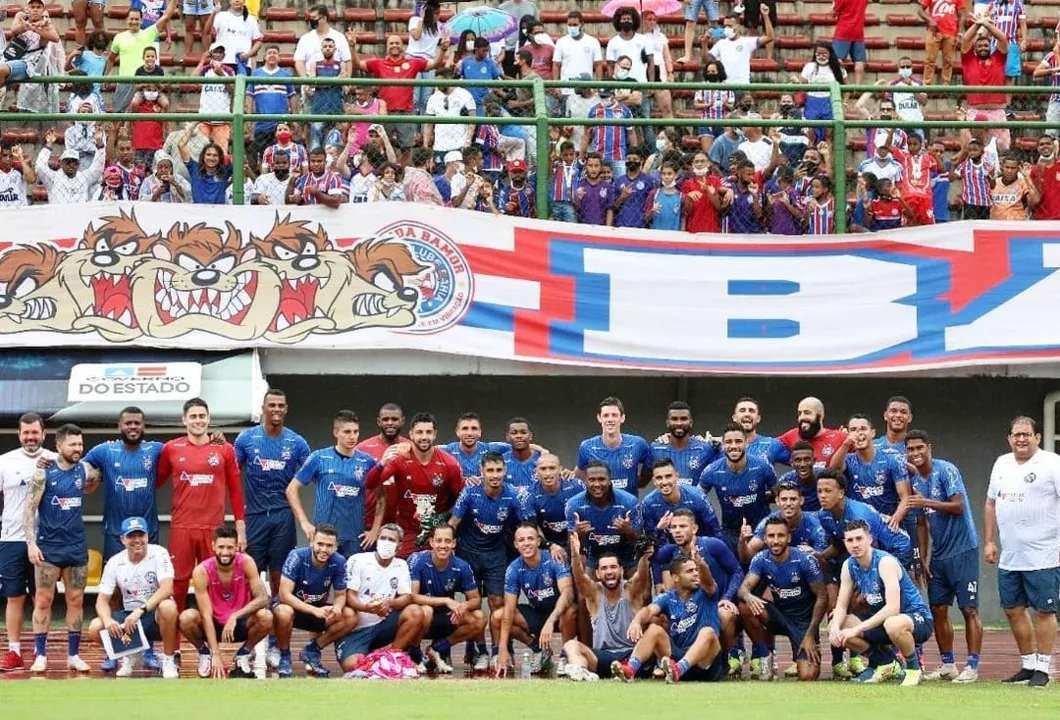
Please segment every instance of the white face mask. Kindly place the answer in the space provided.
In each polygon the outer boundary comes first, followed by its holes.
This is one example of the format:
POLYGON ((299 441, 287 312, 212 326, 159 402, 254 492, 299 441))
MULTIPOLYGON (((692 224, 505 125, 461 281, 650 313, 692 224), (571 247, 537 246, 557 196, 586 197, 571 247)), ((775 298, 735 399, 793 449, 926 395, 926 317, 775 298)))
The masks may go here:
POLYGON ((732 39, 736 36, 735 30, 731 27, 726 27, 723 29, 724 37, 728 39, 732 39))
POLYGON ((630 70, 623 68, 617 68, 616 71, 616 78, 621 80, 628 79, 630 74, 630 70))
POLYGON ((376 551, 379 557, 385 560, 389 560, 395 556, 397 548, 397 543, 392 540, 382 539, 377 542, 376 551))
POLYGON ((144 96, 145 100, 153 102, 153 101, 157 100, 159 94, 158 91, 144 91, 144 96))
POLYGON ((551 44, 551 38, 548 34, 544 33, 539 33, 533 36, 533 40, 538 44, 551 44))
POLYGON ((694 175, 699 176, 697 177, 702 177, 707 175, 709 171, 709 167, 704 167, 700 168, 698 167, 694 167, 693 170, 694 175))
POLYGON ((676 180, 675 180, 667 182, 665 181, 662 182, 662 186, 667 189, 675 187, 676 183, 676 180))
POLYGON ((473 52, 474 48, 474 41, 469 41, 465 42, 465 47, 466 51, 471 52, 473 52))

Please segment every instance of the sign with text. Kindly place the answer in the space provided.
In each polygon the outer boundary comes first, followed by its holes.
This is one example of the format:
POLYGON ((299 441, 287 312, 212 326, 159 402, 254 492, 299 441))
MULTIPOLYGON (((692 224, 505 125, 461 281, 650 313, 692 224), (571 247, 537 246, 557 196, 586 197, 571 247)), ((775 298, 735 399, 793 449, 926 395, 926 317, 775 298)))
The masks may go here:
POLYGON ((72 402, 107 402, 127 400, 133 402, 186 400, 200 395, 202 366, 198 363, 184 362, 146 364, 124 363, 106 364, 76 364, 71 369, 67 401, 72 402))

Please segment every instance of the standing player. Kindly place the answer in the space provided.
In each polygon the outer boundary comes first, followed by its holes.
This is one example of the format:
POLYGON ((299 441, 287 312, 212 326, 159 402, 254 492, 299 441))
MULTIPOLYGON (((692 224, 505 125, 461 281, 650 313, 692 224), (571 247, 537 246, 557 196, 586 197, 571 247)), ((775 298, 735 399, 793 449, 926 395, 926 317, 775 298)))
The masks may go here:
POLYGON ((789 448, 777 438, 769 436, 760 435, 757 430, 762 418, 758 402, 750 397, 744 397, 737 400, 732 417, 733 422, 741 425, 747 433, 747 442, 748 454, 757 457, 767 460, 770 464, 789 464, 789 448))
MULTIPOLYGON (((131 635, 140 623, 149 642, 161 640, 163 644, 161 663, 162 677, 166 679, 177 679, 180 675, 173 656, 178 646, 177 637, 178 613, 173 597, 173 570, 168 551, 162 546, 149 542, 149 526, 145 517, 129 517, 123 521, 120 530, 125 549, 108 560, 103 570, 96 602, 96 618, 91 621, 88 631, 89 636, 100 639, 104 632, 115 638, 131 635), (115 590, 121 593, 122 611, 112 611, 111 603, 115 590)), ((127 656, 122 658, 116 677, 131 677, 135 669, 134 659, 127 656)))
POLYGON ((580 542, 576 534, 572 536, 571 566, 574 583, 579 595, 584 601, 591 619, 592 635, 592 648, 572 638, 563 645, 567 657, 566 676, 573 681, 594 681, 602 677, 609 678, 612 663, 628 661, 635 645, 626 634, 635 615, 643 606, 651 584, 650 552, 643 554, 639 560, 637 570, 628 581, 623 579, 623 569, 616 554, 606 552, 598 558, 595 573, 591 576, 586 570, 580 550, 580 542))
POLYGON ((458 419, 456 427, 456 435, 458 439, 445 445, 444 449, 454 457, 460 465, 465 481, 478 477, 482 458, 487 452, 504 453, 511 447, 507 443, 481 442, 482 432, 481 421, 479 415, 473 412, 464 412, 458 419))
POLYGON ((532 522, 538 525, 550 553, 556 561, 564 564, 568 564, 568 545, 570 532, 566 516, 566 504, 585 489, 581 481, 574 479, 565 480, 561 479, 562 468, 558 457, 550 453, 543 453, 538 461, 537 480, 522 499, 519 518, 520 522, 532 522))
POLYGON ((0 491, 3 501, 2 517, 0 521, 0 596, 6 601, 5 622, 9 648, 0 661, 0 672, 18 671, 24 668, 20 639, 24 621, 25 600, 30 588, 33 569, 29 559, 23 518, 26 499, 30 491, 31 482, 41 458, 54 459, 54 453, 42 447, 45 434, 43 417, 36 413, 26 413, 19 418, 17 433, 20 447, 0 456, 0 491))
POLYGON ((608 397, 600 402, 597 418, 602 430, 601 434, 582 441, 579 448, 576 476, 585 480, 587 467, 593 460, 605 463, 616 489, 635 494, 638 488, 647 485, 651 475, 652 453, 646 441, 639 436, 622 433, 621 429, 625 419, 624 405, 617 397, 608 397))
POLYGON ((982 642, 982 627, 978 612, 978 539, 964 483, 959 469, 950 462, 933 458, 930 438, 926 432, 913 429, 904 436, 909 463, 915 470, 912 481, 915 492, 910 498, 910 508, 923 510, 919 522, 930 530, 931 549, 928 555, 927 533, 921 533, 921 558, 930 558, 928 577, 928 598, 934 621, 935 634, 943 666, 923 676, 925 680, 947 679, 962 684, 976 681, 982 642), (966 667, 958 673, 953 654, 953 630, 949 620, 949 607, 955 598, 964 618, 968 660, 966 667))
POLYGON ((777 479, 772 465, 766 461, 747 455, 746 431, 742 425, 732 423, 724 430, 722 440, 725 457, 714 462, 701 473, 700 484, 705 496, 713 490, 721 508, 721 538, 732 552, 736 554, 741 525, 745 522, 755 527, 769 512, 769 504, 777 479))
POLYGON ((313 637, 300 654, 299 660, 306 665, 307 673, 326 678, 331 672, 322 664, 321 649, 345 636, 357 623, 357 613, 347 605, 345 558, 337 552, 337 528, 323 522, 315 527, 309 546, 297 548, 290 553, 283 566, 278 603, 273 609, 275 633, 281 656, 278 672, 279 677, 290 677, 292 673, 290 646, 292 632, 296 628, 312 633, 313 637))
POLYGON ((812 554, 790 545, 792 539, 787 522, 782 517, 772 516, 765 521, 765 549, 757 553, 752 559, 739 591, 741 616, 747 633, 754 643, 752 657, 763 657, 760 679, 772 680, 774 660, 768 649, 767 635, 784 635, 789 639, 797 667, 799 680, 808 681, 819 678, 821 662, 818 629, 827 611, 828 597, 819 563, 812 554), (767 601, 755 594, 755 590, 763 581, 773 599, 767 601))
POLYGON ((262 581, 256 564, 251 556, 237 551, 237 533, 230 526, 220 526, 214 531, 213 556, 195 567, 192 578, 197 608, 183 611, 179 619, 181 630, 189 642, 199 649, 198 676, 219 678, 228 677, 251 679, 256 677, 249 663, 251 649, 272 631, 273 615, 269 608, 269 595, 262 581), (218 642, 242 642, 230 672, 223 666, 218 642))
MULTIPOLYGON (((410 442, 409 438, 401 434, 405 421, 402 408, 397 403, 384 403, 378 412, 376 422, 381 432, 358 443, 356 449, 366 453, 379 462, 386 451, 396 445, 410 442)), ((397 498, 393 486, 387 485, 386 490, 386 511, 380 524, 394 522, 397 505, 397 498)), ((365 502, 365 510, 364 527, 373 527, 378 502, 374 491, 369 490, 365 502)))
POLYGON ((894 396, 889 398, 883 415, 886 429, 885 435, 874 439, 874 446, 879 450, 885 453, 892 453, 898 455, 904 460, 906 453, 905 435, 912 423, 913 415, 911 402, 905 396, 894 396))
POLYGON ((847 481, 847 487, 853 497, 873 507, 888 519, 888 523, 892 530, 902 527, 914 538, 916 533, 916 513, 908 513, 908 498, 910 494, 910 483, 905 463, 895 454, 881 452, 873 445, 874 429, 866 415, 857 414, 852 416, 848 422, 848 436, 828 460, 830 469, 844 471, 847 481))
POLYGON ((35 643, 35 659, 30 672, 41 673, 47 670, 46 646, 57 582, 61 576, 64 583, 68 640, 67 669, 87 673, 91 669, 79 656, 83 612, 83 600, 87 577, 88 552, 83 516, 83 497, 98 487, 98 473, 90 472, 80 461, 83 449, 82 431, 76 425, 65 424, 56 431, 57 457, 49 467, 37 469, 33 476, 30 491, 25 503, 22 520, 25 531, 29 561, 35 566, 36 589, 32 621, 35 643))
POLYGON ((632 572, 637 562, 634 551, 635 540, 642 527, 640 508, 634 495, 614 487, 606 464, 599 460, 591 460, 584 469, 586 490, 573 497, 567 504, 566 509, 569 530, 580 535, 587 553, 589 565, 595 565, 597 557, 604 552, 612 552, 618 555, 627 573, 632 572))
POLYGON ((1025 683, 1034 688, 1048 685, 1052 651, 1055 643, 1057 600, 1060 589, 1060 533, 1060 458, 1054 453, 1040 449, 1041 436, 1035 420, 1021 416, 1011 421, 1008 440, 1012 452, 999 457, 993 466, 985 509, 985 532, 984 557, 987 562, 998 565, 999 598, 1022 658, 1021 670, 1003 682, 1025 683), (999 532, 1003 550, 999 553, 995 538, 999 532), (1033 631, 1027 610, 1034 610, 1033 631))
POLYGON ((850 556, 842 566, 839 594, 829 629, 829 638, 832 646, 849 648, 857 652, 868 652, 872 676, 864 681, 871 683, 881 683, 899 675, 901 669, 894 654, 894 645, 904 655, 907 665, 903 687, 915 686, 920 683, 922 671, 915 646, 924 643, 931 635, 930 612, 915 584, 897 559, 885 551, 873 548, 869 525, 863 520, 855 520, 845 525, 844 542, 850 556), (850 614, 852 600, 855 590, 867 607, 862 616, 850 614))
POLYGON ((229 444, 218 445, 211 442, 208 432, 210 417, 208 404, 199 397, 185 401, 183 408, 183 423, 187 432, 185 437, 172 440, 164 445, 159 458, 156 486, 160 487, 171 479, 173 483, 172 517, 170 531, 170 550, 174 568, 174 598, 180 610, 184 610, 191 578, 195 565, 213 556, 213 530, 224 524, 226 487, 237 530, 237 548, 241 553, 246 547, 245 517, 240 474, 233 447, 229 444))
POLYGON ((824 427, 825 411, 823 403, 815 397, 807 397, 800 401, 797 408, 797 426, 781 435, 778 439, 790 450, 798 440, 804 440, 810 443, 814 451, 814 459, 819 462, 827 462, 829 458, 840 446, 846 438, 846 434, 841 430, 828 429, 824 427))
POLYGON ((551 637, 558 623, 564 641, 575 637, 576 608, 570 571, 566 565, 555 562, 549 554, 540 552, 540 533, 533 523, 523 523, 516 529, 514 540, 519 556, 507 567, 504 584, 504 606, 502 612, 493 614, 490 621, 491 637, 498 639, 492 644, 498 678, 505 676, 512 663, 508 647, 509 640, 513 638, 528 646, 532 654, 530 673, 546 672, 551 667, 551 637), (520 593, 527 598, 527 604, 517 604, 520 593))
POLYGON ((851 521, 860 520, 867 524, 872 538, 879 548, 896 557, 906 566, 911 562, 913 554, 912 541, 902 529, 893 530, 873 506, 846 497, 846 483, 839 471, 825 470, 818 479, 818 496, 821 506, 818 517, 832 547, 825 551, 824 555, 829 558, 845 555, 843 530, 851 521))
POLYGON ((515 417, 508 421, 507 440, 510 448, 503 452, 502 458, 506 465, 505 481, 515 489, 520 498, 525 497, 535 479, 535 471, 543 449, 532 444, 533 435, 530 423, 525 418, 515 417))
POLYGON ((698 484, 699 474, 718 456, 718 450, 714 442, 697 436, 692 433, 693 423, 692 411, 688 403, 681 401, 674 401, 667 407, 666 425, 667 433, 650 445, 654 460, 670 459, 677 471, 681 486, 694 486, 698 484))
POLYGON ((778 485, 794 484, 799 488, 803 496, 802 510, 806 512, 815 512, 821 509, 817 497, 816 486, 817 476, 826 466, 822 463, 816 463, 814 459, 814 451, 812 446, 808 441, 800 440, 793 445, 790 454, 790 464, 793 468, 778 478, 778 485))
MULTIPOLYGON (((373 545, 382 524, 383 513, 372 512, 373 526, 366 534, 364 521, 367 514, 365 510, 366 485, 370 472, 377 467, 377 460, 367 453, 356 449, 359 432, 359 421, 356 414, 348 410, 340 410, 333 419, 334 446, 312 452, 287 485, 286 498, 307 540, 313 537, 315 525, 326 523, 338 528, 338 552, 346 558, 373 545), (313 523, 309 522, 300 495, 300 489, 310 483, 316 483, 313 523)), ((380 493, 376 506, 382 506, 384 498, 380 493)))
POLYGON ((803 512, 803 497, 797 485, 780 483, 777 487, 776 498, 779 510, 772 513, 753 528, 748 523, 742 526, 739 547, 739 558, 742 563, 749 563, 754 556, 767 547, 767 532, 769 523, 776 520, 784 522, 788 529, 788 544, 810 555, 824 552, 829 545, 829 540, 816 514, 803 512))
POLYGON ((698 487, 686 486, 679 483, 677 468, 671 459, 665 458, 654 461, 652 469, 652 480, 655 487, 641 502, 642 522, 646 533, 660 546, 672 540, 668 529, 674 512, 682 508, 690 509, 695 516, 699 532, 707 536, 718 536, 721 529, 715 511, 698 487))

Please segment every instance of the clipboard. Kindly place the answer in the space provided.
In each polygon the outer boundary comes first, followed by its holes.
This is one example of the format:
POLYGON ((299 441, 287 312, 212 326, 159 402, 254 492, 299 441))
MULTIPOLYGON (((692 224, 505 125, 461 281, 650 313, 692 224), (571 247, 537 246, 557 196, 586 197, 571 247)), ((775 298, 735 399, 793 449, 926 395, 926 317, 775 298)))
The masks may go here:
POLYGON ((100 634, 102 644, 108 658, 116 659, 144 652, 150 648, 141 620, 131 635, 127 640, 123 638, 114 638, 109 632, 105 631, 100 634))

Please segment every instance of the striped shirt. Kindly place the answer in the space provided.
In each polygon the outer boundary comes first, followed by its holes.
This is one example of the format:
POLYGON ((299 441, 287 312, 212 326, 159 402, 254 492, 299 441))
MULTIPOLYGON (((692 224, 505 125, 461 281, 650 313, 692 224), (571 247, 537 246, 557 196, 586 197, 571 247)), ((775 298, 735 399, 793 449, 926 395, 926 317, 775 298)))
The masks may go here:
POLYGON ((340 176, 332 171, 326 171, 321 177, 317 178, 309 174, 300 176, 296 181, 294 190, 302 196, 303 204, 317 204, 317 198, 309 191, 317 187, 328 195, 334 195, 346 198, 350 191, 340 176))
MULTIPOLYGON (((1055 52, 1051 51, 1045 55, 1040 64, 1049 68, 1054 71, 1060 67, 1060 59, 1055 52)), ((1049 79, 1049 84, 1055 88, 1060 88, 1060 74, 1050 74, 1049 79)), ((1049 96, 1049 103, 1060 103, 1060 92, 1055 92, 1049 96)))
MULTIPOLYGON (((1010 43, 1017 40, 1020 21, 1026 19, 1026 13, 1023 0, 993 0, 989 6, 989 14, 994 24, 1003 32, 1010 43)), ((991 53, 996 47, 996 40, 992 40, 991 53)))
POLYGON ((567 165, 560 160, 555 160, 552 165, 549 195, 550 201, 554 203, 573 203, 575 190, 582 177, 584 170, 584 161, 577 160, 571 165, 567 165))
POLYGON ((732 106, 735 102, 735 96, 732 91, 714 90, 700 90, 696 92, 694 103, 704 104, 702 119, 724 119, 726 116, 726 104, 732 106))
MULTIPOLYGON (((868 128, 866 131, 866 152, 871 156, 876 146, 876 141, 877 133, 881 133, 886 136, 888 128, 868 128)), ((907 133, 901 128, 895 128, 892 140, 892 146, 905 150, 907 146, 907 133)))
POLYGON ((483 165, 481 171, 486 172, 500 172, 503 167, 503 157, 499 150, 500 138, 501 134, 498 126, 485 124, 478 126, 474 142, 482 147, 483 155, 483 165))
POLYGON ((991 205, 991 184, 989 178, 994 175, 996 168, 983 157, 977 165, 970 158, 965 160, 957 167, 955 171, 962 181, 961 197, 964 204, 982 207, 991 205))
MULTIPOLYGON (((603 162, 608 163, 624 160, 627 152, 627 128, 616 125, 601 125, 591 128, 590 150, 601 155, 603 162)), ((610 108, 601 103, 591 108, 588 114, 588 118, 595 119, 628 119, 633 117, 627 105, 616 105, 610 108)))
POLYGON ((820 203, 815 199, 808 199, 805 205, 807 225, 807 235, 826 235, 835 233, 835 206, 834 198, 830 197, 824 203, 820 203))
POLYGON ((501 213, 527 218, 536 218, 535 187, 535 180, 531 174, 521 189, 514 188, 510 182, 499 183, 496 189, 496 206, 501 213), (509 212, 506 206, 510 202, 516 203, 515 213, 509 212))

